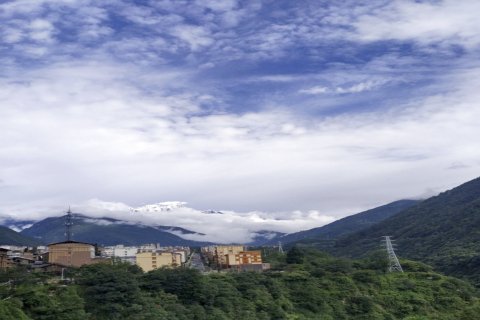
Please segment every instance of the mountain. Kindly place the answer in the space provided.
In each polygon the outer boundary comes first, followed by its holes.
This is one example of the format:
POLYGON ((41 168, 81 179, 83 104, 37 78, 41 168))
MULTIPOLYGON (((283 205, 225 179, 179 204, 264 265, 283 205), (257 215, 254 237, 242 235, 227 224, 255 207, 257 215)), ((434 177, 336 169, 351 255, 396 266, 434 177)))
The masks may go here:
POLYGON ((28 246, 34 246, 40 244, 40 242, 36 240, 26 236, 18 233, 15 231, 3 226, 0 226, 0 245, 5 245, 28 246))
POLYGON ((371 227, 350 235, 337 242, 331 252, 338 255, 349 256, 365 256, 368 252, 379 249, 381 237, 387 235, 392 237, 396 244, 396 253, 401 257, 421 261, 432 265, 439 270, 448 274, 467 278, 473 281, 475 285, 480 285, 480 223, 480 177, 451 190, 446 191, 434 197, 430 198, 371 227))
MULTIPOLYGON (((73 225, 71 229, 73 240, 104 245, 114 245, 118 244, 131 245, 136 245, 148 243, 159 243, 163 246, 177 245, 192 246, 198 246, 204 244, 203 242, 191 241, 182 238, 176 234, 195 234, 195 232, 177 227, 163 226, 146 226, 109 218, 94 218, 79 214, 73 214, 73 225)), ((65 216, 61 217, 50 217, 33 224, 32 226, 22 231, 21 234, 27 236, 35 238, 44 243, 51 243, 65 240, 65 216)))
POLYGON ((332 240, 337 239, 343 236, 369 227, 398 213, 419 203, 419 200, 400 200, 385 205, 340 219, 324 226, 277 237, 269 241, 268 244, 275 244, 279 241, 285 244, 301 241, 303 243, 313 243, 317 241, 323 242, 326 240, 332 240))
POLYGON ((248 245, 253 246, 257 246, 268 245, 272 243, 276 244, 278 242, 274 239, 277 239, 286 235, 285 233, 278 232, 274 231, 262 230, 254 233, 253 236, 252 241, 248 243, 248 245))
POLYGON ((4 218, 0 223, 1 226, 4 226, 17 232, 21 232, 20 231, 29 227, 32 226, 35 221, 33 220, 17 220, 10 218, 4 218))
POLYGON ((160 212, 171 211, 180 208, 185 208, 187 203, 186 202, 174 201, 170 201, 166 202, 162 202, 154 204, 147 205, 140 207, 135 208, 131 208, 130 211, 135 213, 140 212, 149 213, 160 212))

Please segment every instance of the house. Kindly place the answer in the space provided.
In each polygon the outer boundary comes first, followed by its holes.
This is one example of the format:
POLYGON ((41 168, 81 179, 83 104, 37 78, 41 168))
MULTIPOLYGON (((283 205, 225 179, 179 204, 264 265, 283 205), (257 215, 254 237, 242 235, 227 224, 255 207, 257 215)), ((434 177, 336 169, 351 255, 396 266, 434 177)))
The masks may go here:
POLYGON ((48 245, 48 262, 53 264, 57 264, 69 267, 79 267, 86 264, 90 264, 94 263, 95 255, 95 249, 94 245, 87 243, 79 242, 70 240, 62 242, 54 243, 48 245))

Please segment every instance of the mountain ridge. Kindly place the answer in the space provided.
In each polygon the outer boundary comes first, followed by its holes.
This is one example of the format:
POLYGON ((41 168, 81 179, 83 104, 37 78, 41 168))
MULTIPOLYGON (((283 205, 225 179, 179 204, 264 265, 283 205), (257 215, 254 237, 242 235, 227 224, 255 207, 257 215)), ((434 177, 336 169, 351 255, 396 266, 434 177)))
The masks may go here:
POLYGON ((331 250, 332 254, 353 257, 361 257, 379 248, 381 236, 389 235, 395 240, 397 245, 396 249, 398 256, 424 262, 432 265, 437 269, 447 274, 471 279, 476 285, 480 285, 480 277, 478 270, 480 263, 480 178, 476 178, 459 186, 441 193, 423 201, 417 205, 387 219, 375 225, 340 239, 331 250))
POLYGON ((23 235, 9 228, 4 226, 0 226, 0 245, 4 245, 27 246, 35 246, 40 244, 40 242, 35 239, 29 237, 25 235, 23 235))
MULTIPOLYGON (((136 223, 132 223, 107 217, 99 218, 95 218, 80 214, 73 214, 73 221, 72 230, 74 240, 92 243, 97 243, 101 245, 114 245, 118 244, 131 245, 138 245, 146 243, 159 243, 164 246, 175 245, 198 246, 208 242, 197 241, 185 239, 171 232, 186 234, 197 234, 193 231, 173 226, 149 226, 136 223)), ((21 231, 21 234, 37 239, 43 243, 52 243, 65 240, 65 216, 59 217, 50 217, 36 222, 32 226, 21 231)))
POLYGON ((334 240, 347 234, 355 232, 373 225, 396 214, 401 211, 406 209, 419 203, 422 200, 416 200, 402 199, 377 207, 344 217, 321 227, 301 231, 277 237, 266 243, 271 245, 275 244, 279 241, 286 245, 294 242, 301 242, 319 240, 334 240))

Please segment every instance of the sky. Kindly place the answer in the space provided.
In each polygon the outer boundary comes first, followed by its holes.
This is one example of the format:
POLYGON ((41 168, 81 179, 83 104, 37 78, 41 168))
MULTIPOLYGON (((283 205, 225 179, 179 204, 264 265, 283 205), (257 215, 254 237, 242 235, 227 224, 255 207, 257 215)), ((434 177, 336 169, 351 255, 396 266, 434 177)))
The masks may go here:
POLYGON ((115 215, 118 210, 166 201, 185 201, 195 213, 186 222, 173 214, 165 221, 189 228, 201 228, 189 222, 203 217, 200 212, 211 209, 231 212, 231 218, 206 220, 220 234, 225 225, 242 225, 238 239, 265 228, 289 233, 320 225, 359 211, 400 199, 428 197, 480 176, 480 41, 479 2, 475 0, 382 1, 194 0, 102 0, 0 0, 0 216, 31 220, 63 213, 70 204, 75 209, 115 215))

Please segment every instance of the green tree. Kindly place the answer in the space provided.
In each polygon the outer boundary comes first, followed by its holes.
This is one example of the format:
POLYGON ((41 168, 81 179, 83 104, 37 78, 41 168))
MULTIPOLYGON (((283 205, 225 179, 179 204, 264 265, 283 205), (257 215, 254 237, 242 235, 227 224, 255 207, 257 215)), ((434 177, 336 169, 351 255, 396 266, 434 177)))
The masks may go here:
POLYGON ((289 264, 302 264, 304 260, 304 252, 296 246, 293 246, 287 253, 286 258, 286 262, 289 264))
POLYGON ((108 265, 106 264, 97 264, 86 266, 81 268, 77 278, 77 280, 82 289, 87 308, 95 317, 95 319, 124 319, 138 311, 137 307, 140 303, 141 299, 139 285, 136 277, 129 270, 129 265, 125 264, 108 265))

